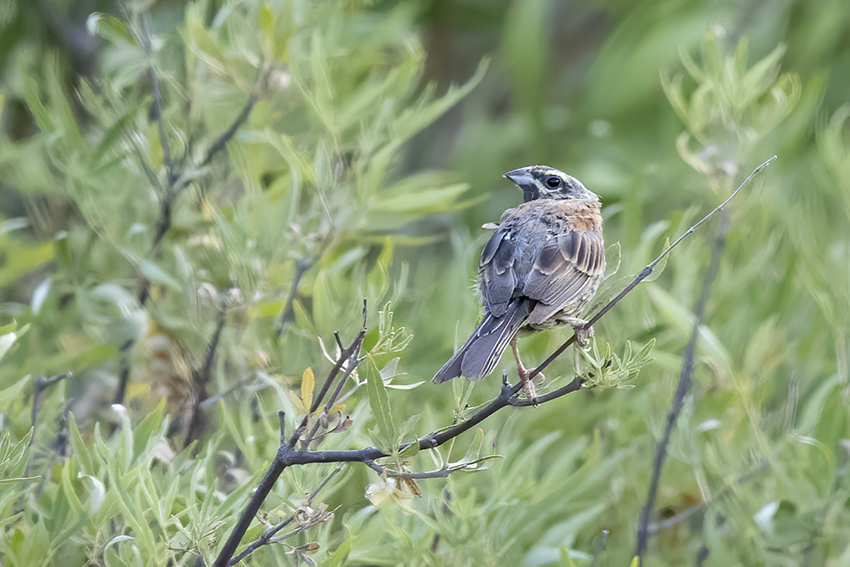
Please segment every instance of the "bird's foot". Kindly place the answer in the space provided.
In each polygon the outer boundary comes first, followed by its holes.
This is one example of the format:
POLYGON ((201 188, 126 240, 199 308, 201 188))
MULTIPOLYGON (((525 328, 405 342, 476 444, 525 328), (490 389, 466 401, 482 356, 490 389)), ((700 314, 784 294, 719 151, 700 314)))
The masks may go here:
POLYGON ((576 336, 576 342, 579 347, 585 349, 589 344, 590 340, 594 335, 594 331, 592 327, 587 327, 587 321, 580 318, 570 318, 566 321, 573 329, 576 336))
MULTIPOLYGON (((517 373, 521 383, 523 390, 533 406, 537 408, 538 404, 535 387, 530 376, 536 369, 528 369, 523 365, 518 349, 516 337, 513 337, 510 342, 515 358, 517 365, 517 373)), ((545 380, 545 376, 541 373, 537 373, 534 378, 538 378, 541 385, 545 380)))
MULTIPOLYGON (((522 389, 526 396, 534 407, 538 406, 535 386, 532 378, 528 377, 535 369, 527 369, 520 364, 517 368, 519 378, 522 385, 522 389)), ((541 384, 545 381, 545 377, 541 372, 534 377, 539 379, 541 384)))

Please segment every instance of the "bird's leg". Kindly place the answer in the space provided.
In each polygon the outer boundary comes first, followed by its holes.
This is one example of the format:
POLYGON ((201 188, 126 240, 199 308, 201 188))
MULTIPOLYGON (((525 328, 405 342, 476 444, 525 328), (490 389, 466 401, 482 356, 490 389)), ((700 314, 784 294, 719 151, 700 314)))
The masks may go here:
POLYGON ((590 338, 594 336, 594 331, 592 327, 586 327, 587 321, 583 319, 575 317, 570 317, 565 320, 573 329, 576 335, 576 342, 579 347, 584 348, 588 346, 590 338))
MULTIPOLYGON (((514 336, 510 342, 517 364, 517 372, 524 391, 535 407, 537 406, 537 400, 536 391, 533 382, 528 377, 531 371, 523 365, 518 349, 516 336, 514 336)), ((538 375, 542 377, 542 374, 538 375)))

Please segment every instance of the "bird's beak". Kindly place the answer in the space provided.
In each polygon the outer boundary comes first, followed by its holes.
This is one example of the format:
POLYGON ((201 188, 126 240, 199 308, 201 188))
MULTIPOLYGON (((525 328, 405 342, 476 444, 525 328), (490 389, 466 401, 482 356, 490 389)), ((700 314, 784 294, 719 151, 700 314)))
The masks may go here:
POLYGON ((533 184, 534 180, 527 168, 519 168, 507 172, 503 174, 503 177, 510 180, 520 187, 529 184, 533 184))
POLYGON ((503 177, 510 180, 522 190, 524 195, 524 201, 528 202, 539 197, 539 188, 534 178, 531 174, 528 169, 524 167, 509 171, 503 174, 503 177))

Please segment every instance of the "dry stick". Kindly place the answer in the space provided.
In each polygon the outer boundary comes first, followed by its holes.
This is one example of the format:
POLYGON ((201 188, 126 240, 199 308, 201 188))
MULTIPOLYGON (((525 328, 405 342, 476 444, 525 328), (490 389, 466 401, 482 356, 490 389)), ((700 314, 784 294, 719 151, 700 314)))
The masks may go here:
POLYGON ((219 294, 218 303, 218 316, 215 330, 209 343, 203 364, 200 369, 193 370, 192 375, 194 398, 191 415, 184 445, 188 446, 191 442, 200 437, 203 420, 202 402, 207 398, 207 385, 210 381, 214 359, 227 318, 227 312, 224 300, 223 294, 219 294))
POLYGON ((679 380, 667 418, 663 437, 657 448, 653 464, 653 470, 646 503, 642 510, 637 533, 636 556, 640 565, 648 542, 650 517, 654 507, 660 478, 672 430, 684 405, 685 399, 691 388, 697 344, 711 285, 715 279, 719 268, 720 258, 724 249, 730 223, 728 215, 722 215, 719 220, 714 242, 712 246, 710 264, 703 283, 699 298, 694 310, 694 319, 689 341, 685 351, 679 380))
POLYGON ((290 291, 283 311, 277 326, 276 333, 279 338, 282 335, 288 322, 294 320, 294 300, 297 293, 300 282, 305 273, 314 265, 314 259, 302 258, 296 261, 296 272, 292 282, 290 291))
MULTIPOLYGON (((69 371, 66 373, 49 377, 43 375, 36 379, 33 386, 33 396, 31 416, 31 435, 29 443, 30 450, 34 443, 36 433, 38 412, 42 394, 46 389, 62 380, 73 376, 73 372, 69 371)), ((31 471, 32 463, 32 456, 30 453, 26 468, 25 476, 29 476, 31 471)))
MULTIPOLYGON (((212 567, 227 567, 232 564, 230 560, 254 517, 280 474, 289 466, 315 463, 368 462, 389 456, 379 449, 372 447, 356 450, 322 451, 295 451, 294 446, 307 424, 310 415, 315 412, 341 368, 359 346, 365 331, 365 318, 364 325, 355 341, 343 352, 323 385, 322 389, 299 427, 288 442, 284 444, 283 418, 281 414, 281 445, 270 468, 251 498, 224 546, 215 561, 212 567)), ((421 450, 433 449, 460 435, 508 405, 522 406, 530 404, 530 400, 519 400, 514 398, 522 388, 522 382, 513 385, 504 381, 499 395, 479 409, 465 421, 421 437, 416 442, 421 450)), ((777 157, 773 156, 755 168, 730 196, 691 227, 658 255, 650 264, 645 267, 623 291, 610 301, 587 322, 586 327, 590 327, 609 311, 651 273, 661 260, 666 256, 688 236, 718 212, 762 170, 777 157)), ((582 377, 576 377, 570 384, 537 398, 537 404, 544 403, 580 389, 582 384, 582 377)), ((576 338, 575 333, 529 375, 529 380, 537 375, 556 359, 576 338)), ((398 447, 397 452, 402 452, 410 443, 398 447)))
MULTIPOLYGON (((284 528, 294 522, 298 513, 296 510, 290 517, 274 526, 274 527, 265 531, 259 538, 249 545, 239 554, 230 561, 230 565, 237 564, 259 548, 270 543, 272 538, 284 528)), ((343 464, 341 462, 320 484, 312 493, 307 496, 306 502, 310 506, 319 493, 343 468, 343 464)))

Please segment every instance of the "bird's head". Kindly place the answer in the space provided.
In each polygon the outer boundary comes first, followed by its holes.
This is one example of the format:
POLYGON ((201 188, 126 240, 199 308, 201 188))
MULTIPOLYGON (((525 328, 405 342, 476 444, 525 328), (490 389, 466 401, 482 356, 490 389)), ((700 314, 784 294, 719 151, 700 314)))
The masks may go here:
POLYGON ((598 201, 599 197, 594 193, 588 190, 579 180, 552 167, 541 165, 533 165, 508 171, 503 176, 511 181, 522 190, 525 202, 540 199, 558 199, 562 200, 569 199, 598 201))

